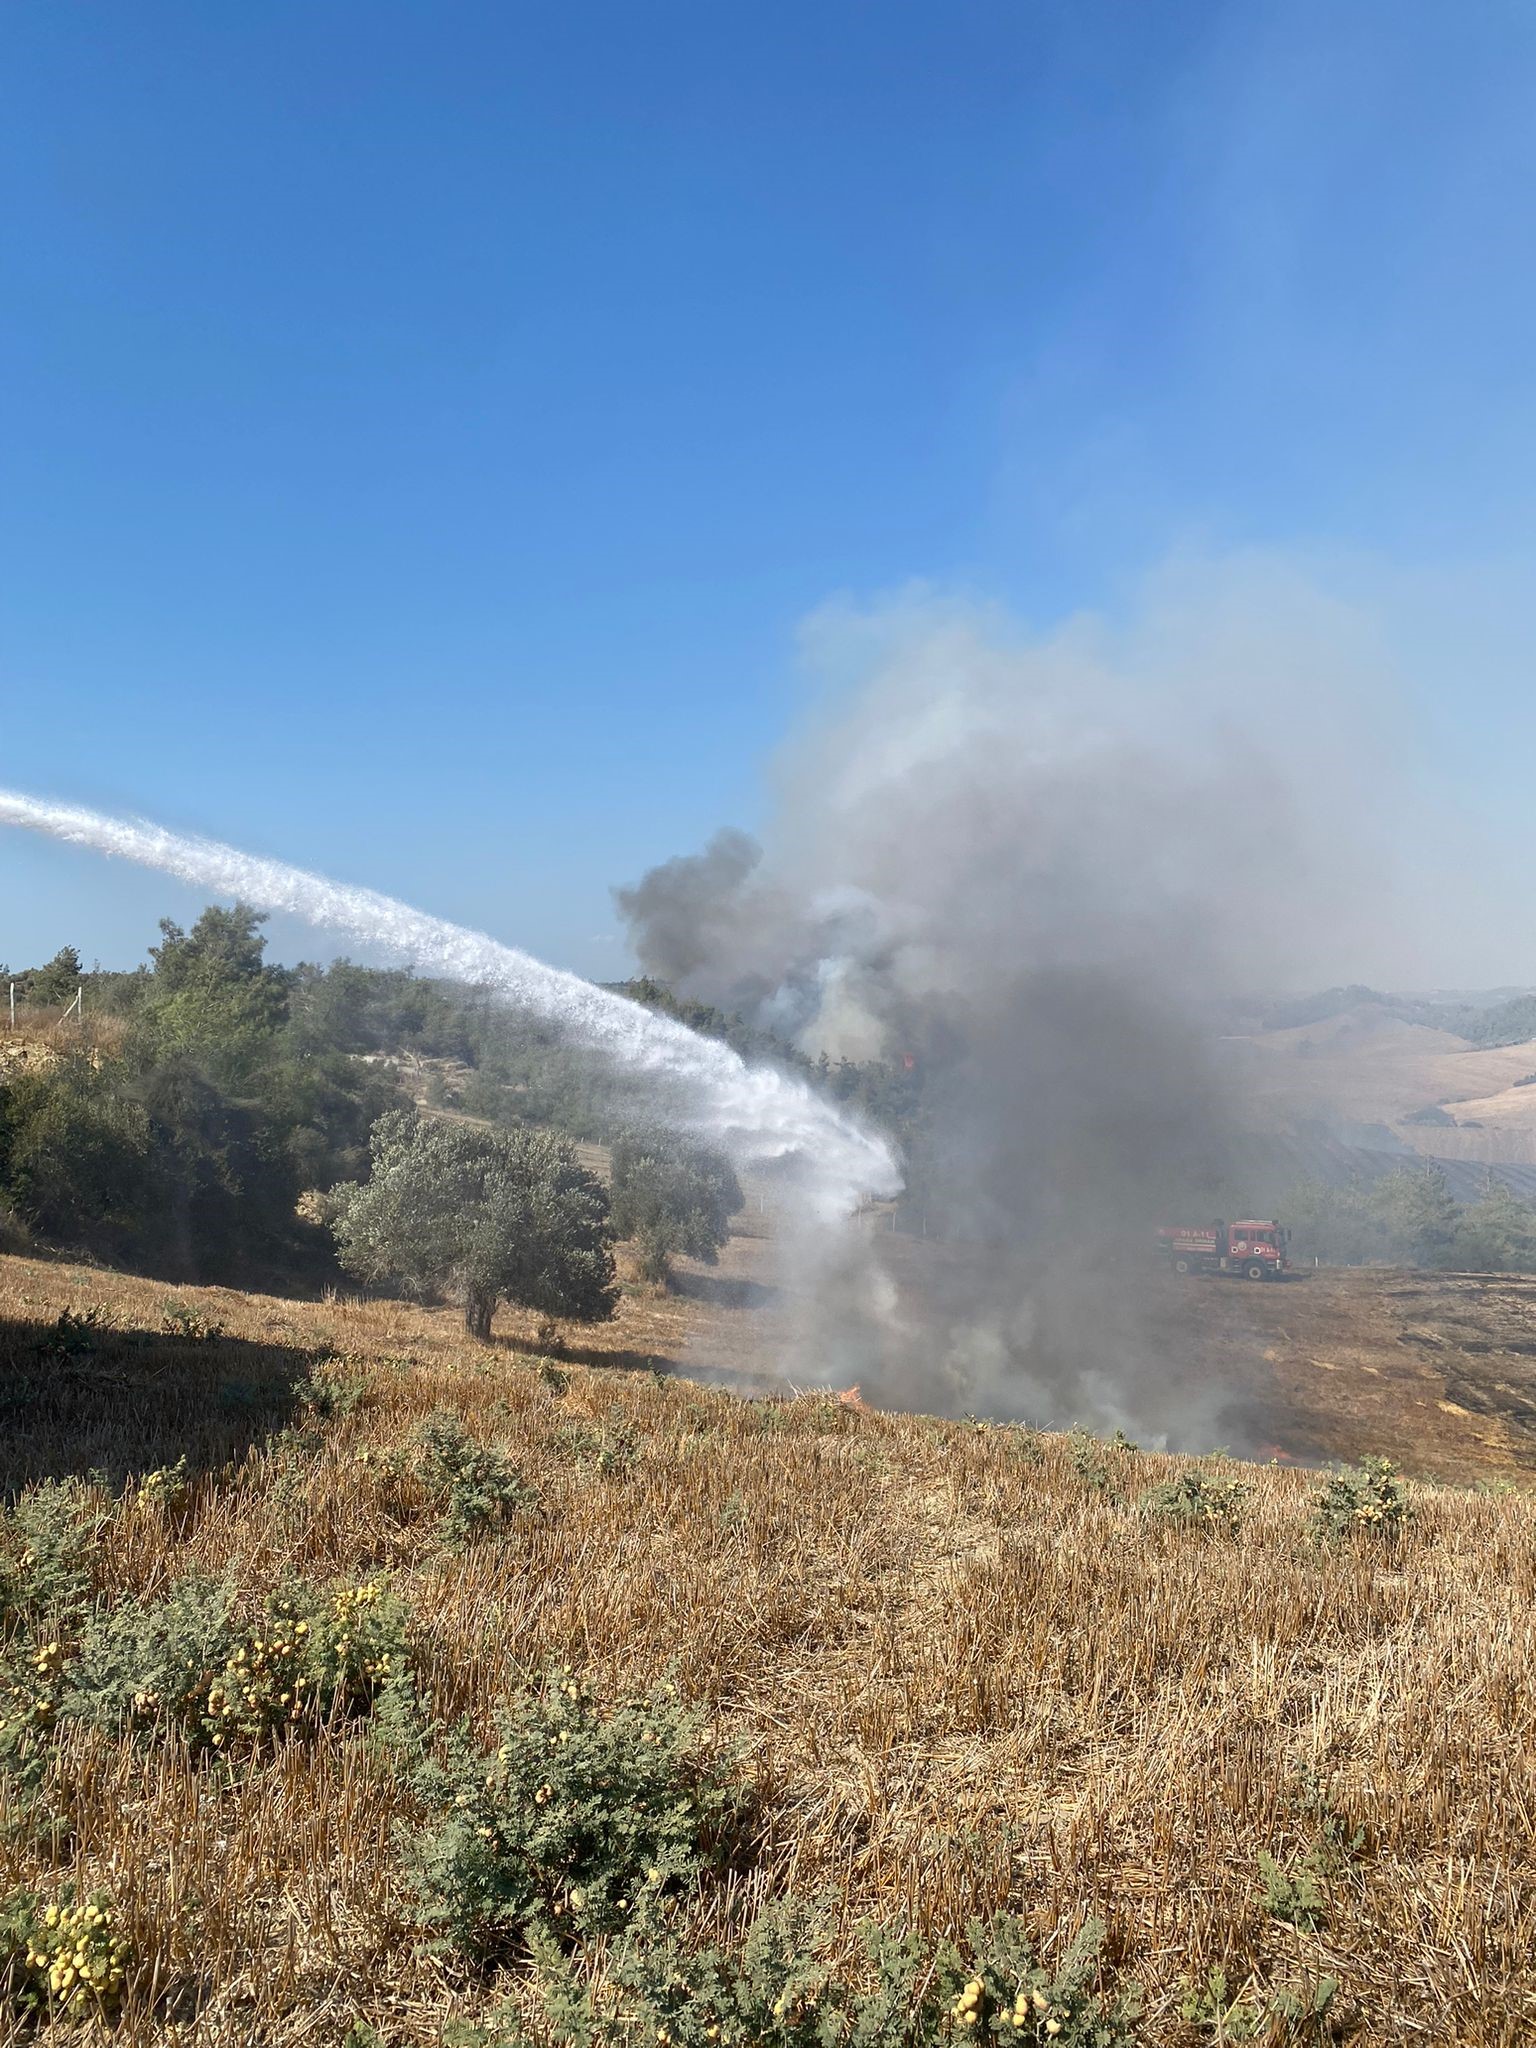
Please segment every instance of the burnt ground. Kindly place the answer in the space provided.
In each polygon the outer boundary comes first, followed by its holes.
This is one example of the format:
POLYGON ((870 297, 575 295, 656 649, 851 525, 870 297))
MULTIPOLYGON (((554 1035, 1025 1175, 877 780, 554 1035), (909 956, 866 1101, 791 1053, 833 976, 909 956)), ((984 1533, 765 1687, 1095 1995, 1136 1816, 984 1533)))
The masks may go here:
MULTIPOLYGON (((1383 1452, 1416 1476, 1458 1483, 1501 1480, 1536 1488, 1536 1276, 1481 1276, 1360 1268, 1301 1272, 1276 1283, 1149 1273, 1135 1301, 1140 1340, 1167 1386, 1215 1390, 1224 1421, 1218 1436, 1242 1454, 1315 1465, 1383 1452)), ((717 1270, 680 1275, 681 1292, 651 1310, 657 1322, 666 1321, 672 1367, 762 1392, 784 1354, 786 1296, 776 1287, 772 1237, 756 1217, 744 1217, 717 1270)), ((965 1261, 950 1249, 907 1239, 893 1241, 890 1265, 913 1312, 952 1289, 965 1261)), ((914 1388, 881 1405, 945 1407, 914 1388)))
POLYGON ((1161 1348, 1232 1387, 1247 1404, 1252 1426, 1272 1454, 1309 1463, 1385 1452, 1419 1476, 1462 1482, 1498 1478, 1536 1486, 1536 1277, 1435 1274, 1383 1269, 1334 1269, 1261 1284, 1214 1278, 1178 1282, 1170 1275, 1149 1291, 1149 1319, 1161 1348))

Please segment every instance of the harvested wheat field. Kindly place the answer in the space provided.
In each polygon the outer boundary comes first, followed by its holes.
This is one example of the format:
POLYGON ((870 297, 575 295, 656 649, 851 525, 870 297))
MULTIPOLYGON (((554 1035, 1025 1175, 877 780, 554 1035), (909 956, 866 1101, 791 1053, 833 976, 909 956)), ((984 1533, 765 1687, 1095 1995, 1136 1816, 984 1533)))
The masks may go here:
POLYGON ((866 1412, 827 1398, 757 1403, 643 1370, 593 1369, 469 1342, 447 1312, 185 1290, 50 1263, 0 1261, 6 1523, 0 1543, 5 2037, 290 2044, 903 2042, 1526 2041, 1534 2031, 1536 1502, 1363 1474, 1334 1486, 1297 1470, 1163 1457, 1086 1439, 866 1412))

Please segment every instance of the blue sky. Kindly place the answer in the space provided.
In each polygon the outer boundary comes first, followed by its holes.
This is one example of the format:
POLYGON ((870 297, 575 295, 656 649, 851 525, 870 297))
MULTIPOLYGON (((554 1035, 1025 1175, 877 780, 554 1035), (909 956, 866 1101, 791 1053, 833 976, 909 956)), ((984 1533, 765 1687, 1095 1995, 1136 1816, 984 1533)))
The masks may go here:
MULTIPOLYGON (((1535 16, 1524 4, 1023 4, 516 4, 309 0, 89 8, 10 0, 0 30, 0 783, 148 815, 388 890, 587 972, 621 971, 607 886, 763 807, 762 765, 797 715, 796 624, 839 592, 864 600, 919 580, 1002 604, 1043 628, 1080 609, 1116 615, 1169 556, 1267 551, 1369 610, 1393 645, 1437 800, 1506 834, 1506 863, 1536 851, 1524 810, 1534 713, 1526 562, 1536 530, 1535 16)), ((8 836, 0 841, 0 957, 21 964, 68 940, 112 963, 138 957, 160 913, 197 907, 169 883, 8 836)), ((1490 980, 1536 972, 1487 948, 1490 980)), ((309 935, 277 933, 284 954, 325 950, 309 935)))

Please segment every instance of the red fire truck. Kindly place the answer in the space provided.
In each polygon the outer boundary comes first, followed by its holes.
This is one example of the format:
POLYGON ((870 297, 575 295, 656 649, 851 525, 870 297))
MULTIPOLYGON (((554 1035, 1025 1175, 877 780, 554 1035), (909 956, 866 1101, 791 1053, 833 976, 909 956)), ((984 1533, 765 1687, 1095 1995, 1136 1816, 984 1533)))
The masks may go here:
POLYGON ((1244 1276, 1254 1281, 1279 1277, 1289 1269, 1289 1233, 1274 1219, 1226 1223, 1218 1220, 1209 1226, 1161 1226, 1156 1233, 1160 1252, 1174 1271, 1182 1275, 1213 1273, 1244 1276))

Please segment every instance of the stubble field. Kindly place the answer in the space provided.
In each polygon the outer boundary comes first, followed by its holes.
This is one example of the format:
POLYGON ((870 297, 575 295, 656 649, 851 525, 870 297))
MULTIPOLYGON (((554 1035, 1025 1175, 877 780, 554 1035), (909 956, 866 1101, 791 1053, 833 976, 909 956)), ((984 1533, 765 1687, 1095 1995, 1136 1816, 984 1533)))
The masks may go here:
POLYGON ((494 2042, 549 2040, 554 1979, 582 1988, 590 2040, 714 2041, 846 2039, 977 2039, 962 1984, 984 1981, 981 2024, 1000 2040, 1090 2040, 1089 2021, 1134 1993, 1141 2015, 1105 2040, 1333 2039, 1517 2043, 1533 2029, 1536 1508, 1525 1494, 1413 1486, 1401 1528, 1358 1519, 1337 1542, 1314 1537, 1315 1474, 1157 1456, 1073 1437, 862 1412, 826 1398, 759 1403, 642 1370, 594 1369, 467 1341, 447 1312, 185 1290, 15 1258, 0 1262, 5 1486, 35 1508, 39 1481, 83 1534, 75 1594, 48 1593, 15 1514, 5 1533, 8 1671, 52 1701, 12 1745, 0 1842, 0 1894, 31 1893, 36 1910, 97 1894, 119 1952, 104 1991, 47 1992, 46 1929, 9 1955, 9 2030, 113 2026, 120 2041, 435 2043, 468 2024, 494 2042), (569 1832, 553 1850, 495 1815, 496 1851, 536 1864, 534 1919, 478 1935, 420 1875, 442 1804, 403 1760, 390 1686, 410 1670, 418 1747, 436 1754, 459 1716, 493 1756, 492 1717, 507 1703, 550 1729, 548 1672, 580 1687, 579 1745, 623 1702, 653 1695, 653 1735, 685 1780, 733 1787, 735 1830, 644 1901, 680 1954, 738 1949, 759 1908, 804 1901, 803 1944, 833 1986, 754 2021, 654 1986, 621 1994, 622 1873, 584 1927, 569 1832), (182 1702, 130 1690, 111 1657, 192 1579, 220 1586, 230 1618, 182 1702), (1004 1912, 1048 1978, 1086 1921, 1104 1934, 1077 1992, 1004 2014, 965 1927, 1004 1912), (930 2032, 859 2018, 866 1921, 919 1934, 930 2032), (330 1646, 307 1709, 271 1709, 246 1671, 291 1645, 301 1610, 330 1646), (1143 1504, 1148 1489, 1194 1469, 1211 1501, 1236 1480, 1242 1499, 1183 1520, 1143 1504), (348 1603, 387 1606, 394 1673, 364 1670, 348 1603), (961 1994, 936 1998, 944 1936, 960 1943, 961 1994), (516 1472, 479 1524, 469 1496, 516 1472))

